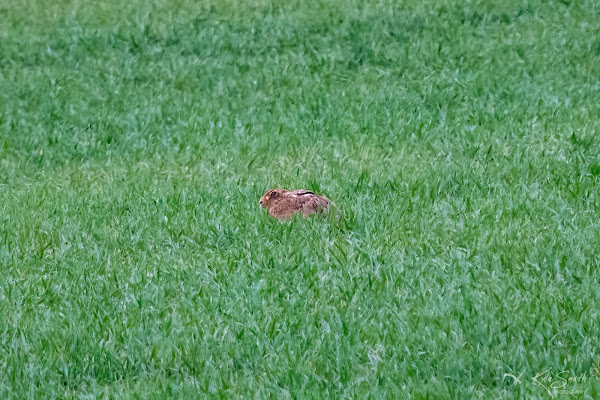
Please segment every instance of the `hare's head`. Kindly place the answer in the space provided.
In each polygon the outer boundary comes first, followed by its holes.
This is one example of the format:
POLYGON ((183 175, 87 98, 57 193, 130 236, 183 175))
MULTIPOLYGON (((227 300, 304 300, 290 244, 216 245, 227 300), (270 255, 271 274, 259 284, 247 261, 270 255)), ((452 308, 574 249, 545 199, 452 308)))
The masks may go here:
POLYGON ((275 201, 284 195, 287 191, 282 189, 273 189, 268 191, 261 197, 261 198, 259 202, 260 206, 264 208, 269 208, 272 204, 273 201, 275 201))

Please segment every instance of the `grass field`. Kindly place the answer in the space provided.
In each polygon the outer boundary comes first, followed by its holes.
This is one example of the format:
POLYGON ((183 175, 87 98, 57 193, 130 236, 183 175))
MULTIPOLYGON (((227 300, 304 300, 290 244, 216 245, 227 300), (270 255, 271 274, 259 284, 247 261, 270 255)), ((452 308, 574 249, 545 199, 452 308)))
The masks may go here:
POLYGON ((0 398, 414 398, 600 398, 600 4, 596 1, 314 1, 149 1, 5 0, 0 3, 0 398), (259 196, 272 187, 311 189, 334 200, 337 215, 278 223, 258 207, 259 196))

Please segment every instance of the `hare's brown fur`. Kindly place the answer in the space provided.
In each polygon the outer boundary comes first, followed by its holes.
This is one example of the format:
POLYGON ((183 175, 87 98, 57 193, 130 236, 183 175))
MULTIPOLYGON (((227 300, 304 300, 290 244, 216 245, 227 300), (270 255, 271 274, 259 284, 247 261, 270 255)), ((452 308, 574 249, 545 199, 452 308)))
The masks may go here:
POLYGON ((304 217, 321 211, 325 211, 329 205, 329 199, 323 196, 319 196, 308 190, 296 190, 290 191, 282 189, 273 189, 266 192, 261 198, 259 202, 262 208, 268 208, 270 216, 280 219, 286 219, 291 218, 294 213, 301 213, 304 217))

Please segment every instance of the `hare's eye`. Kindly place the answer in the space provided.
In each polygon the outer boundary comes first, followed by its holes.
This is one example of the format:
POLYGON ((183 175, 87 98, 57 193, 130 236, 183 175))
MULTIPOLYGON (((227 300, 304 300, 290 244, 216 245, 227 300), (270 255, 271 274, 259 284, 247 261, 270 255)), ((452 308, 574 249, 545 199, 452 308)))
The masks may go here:
POLYGON ((277 196, 277 192, 271 192, 270 197, 276 197, 277 196))

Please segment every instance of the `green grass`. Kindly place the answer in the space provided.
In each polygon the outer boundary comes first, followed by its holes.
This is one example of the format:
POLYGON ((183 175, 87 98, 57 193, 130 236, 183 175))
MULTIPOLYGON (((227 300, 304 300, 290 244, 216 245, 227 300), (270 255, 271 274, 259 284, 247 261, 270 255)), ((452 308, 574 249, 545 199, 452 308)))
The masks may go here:
POLYGON ((85 1, 3 0, 0 7, 0 398, 162 398, 166 397, 277 398, 549 398, 536 375, 550 368, 555 381, 584 374, 588 379, 562 388, 582 392, 564 398, 600 398, 600 29, 600 4, 595 1, 287 1, 85 1), (340 215, 278 223, 257 206, 261 194, 273 187, 311 189, 335 201, 340 215), (505 373, 521 376, 520 384, 505 373))

